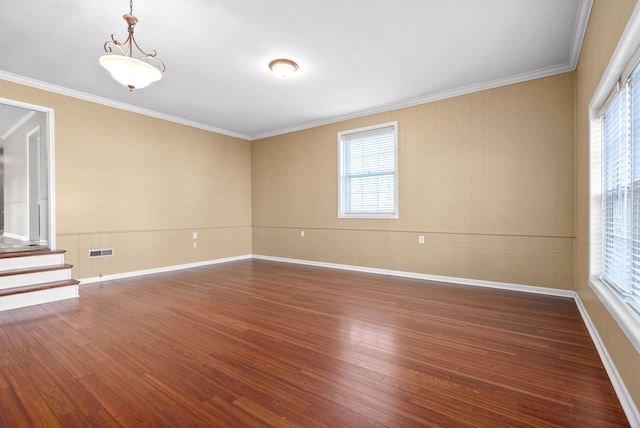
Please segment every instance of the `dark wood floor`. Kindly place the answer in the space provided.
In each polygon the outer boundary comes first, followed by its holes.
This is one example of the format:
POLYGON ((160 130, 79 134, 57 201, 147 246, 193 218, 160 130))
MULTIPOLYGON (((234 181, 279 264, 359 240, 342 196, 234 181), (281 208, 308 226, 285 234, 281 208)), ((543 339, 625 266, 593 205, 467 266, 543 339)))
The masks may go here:
POLYGON ((573 299, 451 285, 256 260, 247 260, 208 267, 82 286, 81 298, 0 313, 0 425, 4 427, 144 426, 189 427, 203 426, 396 427, 427 426, 468 427, 606 427, 629 426, 573 299))

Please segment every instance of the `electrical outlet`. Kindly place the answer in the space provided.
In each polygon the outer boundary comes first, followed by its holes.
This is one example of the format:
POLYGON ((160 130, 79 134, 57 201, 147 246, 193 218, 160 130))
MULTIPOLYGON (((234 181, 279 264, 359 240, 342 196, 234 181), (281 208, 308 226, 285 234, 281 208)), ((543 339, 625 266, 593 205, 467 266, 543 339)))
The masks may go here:
POLYGON ((194 240, 198 238, 198 234, 197 232, 193 232, 192 236, 194 240))
POLYGON ((418 238, 418 242, 419 244, 423 244, 425 243, 425 239, 424 235, 419 235, 418 238))
POLYGON ((197 242, 194 241, 193 244, 193 248, 197 248, 197 242))
POLYGON ((300 232, 300 236, 303 237, 305 236, 305 234, 304 230, 301 230, 300 232))

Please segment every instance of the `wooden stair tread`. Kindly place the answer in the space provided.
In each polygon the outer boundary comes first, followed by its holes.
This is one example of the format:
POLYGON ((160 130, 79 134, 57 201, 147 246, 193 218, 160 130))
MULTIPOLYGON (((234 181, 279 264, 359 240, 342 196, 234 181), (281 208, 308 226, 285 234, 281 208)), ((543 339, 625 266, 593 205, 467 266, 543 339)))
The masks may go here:
POLYGON ((67 251, 58 249, 59 250, 43 249, 34 249, 36 250, 19 251, 0 253, 0 259, 11 258, 26 257, 44 255, 59 254, 63 254, 67 251))
POLYGON ((61 270, 71 269, 73 266, 69 264, 56 264, 58 265, 42 266, 32 267, 1 271, 0 272, 0 277, 20 275, 52 271, 61 270))
POLYGON ((23 286, 0 290, 0 297, 19 294, 23 293, 39 291, 62 287, 79 284, 81 282, 73 279, 68 280, 51 282, 46 283, 23 286))

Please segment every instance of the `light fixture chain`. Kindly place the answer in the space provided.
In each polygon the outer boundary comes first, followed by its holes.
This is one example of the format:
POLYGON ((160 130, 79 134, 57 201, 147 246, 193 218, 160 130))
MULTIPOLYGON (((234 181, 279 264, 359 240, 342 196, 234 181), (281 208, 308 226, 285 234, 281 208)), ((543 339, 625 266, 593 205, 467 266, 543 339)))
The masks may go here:
POLYGON ((133 10, 133 0, 130 0, 130 15, 133 15, 132 8, 133 10))

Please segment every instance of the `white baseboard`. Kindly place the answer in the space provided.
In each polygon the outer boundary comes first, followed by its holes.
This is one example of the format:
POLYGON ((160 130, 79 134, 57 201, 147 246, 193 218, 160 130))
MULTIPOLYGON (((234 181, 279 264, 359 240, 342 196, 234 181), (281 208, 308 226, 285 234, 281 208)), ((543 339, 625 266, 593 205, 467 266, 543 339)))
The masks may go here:
POLYGON ((627 417, 631 426, 636 428, 640 428, 640 413, 628 391, 608 352, 588 314, 579 296, 577 294, 574 299, 597 350, 627 417))
POLYGON ((86 278, 79 281, 81 285, 112 280, 130 278, 140 276, 174 271, 199 267, 235 261, 241 260, 250 259, 252 255, 244 255, 242 256, 230 257, 186 264, 155 268, 144 270, 113 274, 96 277, 86 278))
POLYGON ((438 282, 459 284, 524 292, 573 298, 576 294, 575 291, 533 286, 463 278, 442 276, 412 272, 383 269, 351 265, 338 264, 296 259, 283 258, 259 255, 253 255, 252 258, 271 261, 298 264, 354 271, 360 272, 394 276, 438 282))
POLYGON ((622 406, 631 426, 635 428, 640 428, 640 413, 619 374, 578 295, 575 291, 500 282, 443 276, 358 266, 329 263, 298 259, 283 258, 252 254, 248 255, 212 260, 201 262, 172 266, 85 279, 81 280, 81 284, 86 284, 117 279, 127 278, 151 274, 160 273, 247 259, 254 259, 346 270, 439 282, 474 286, 547 295, 573 298, 585 323, 622 406))

